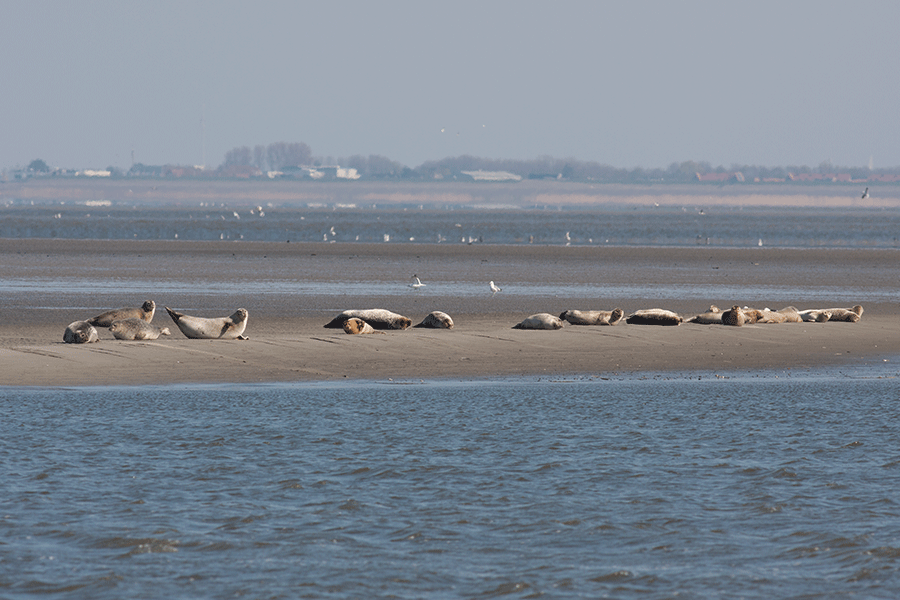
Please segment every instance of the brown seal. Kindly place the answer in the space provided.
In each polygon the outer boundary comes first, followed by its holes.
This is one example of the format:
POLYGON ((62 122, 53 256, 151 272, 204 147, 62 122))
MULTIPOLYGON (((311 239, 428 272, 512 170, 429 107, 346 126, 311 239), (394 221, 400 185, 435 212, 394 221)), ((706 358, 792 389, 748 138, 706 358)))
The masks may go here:
POLYGON ((141 307, 134 308, 130 307, 120 308, 104 312, 86 321, 96 327, 109 327, 113 321, 131 318, 137 318, 147 322, 151 322, 155 313, 156 306, 154 300, 146 300, 141 307))
POLYGON ((561 329, 564 325, 562 320, 555 316, 548 313, 538 313, 528 317, 512 328, 517 329, 542 330, 556 330, 561 329))
POLYGON ((411 320, 407 317, 392 312, 385 309, 352 309, 344 311, 324 326, 326 328, 342 328, 344 323, 347 319, 355 317, 363 320, 376 329, 383 330, 387 329, 402 330, 406 329, 411 326, 411 320))
POLYGON ((665 309, 654 308, 652 309, 642 309, 634 312, 625 319, 627 324, 641 325, 676 326, 683 322, 683 318, 676 313, 665 309))
POLYGON ((734 305, 731 309, 727 310, 722 313, 722 324, 730 326, 742 326, 745 324, 746 320, 743 310, 738 305, 734 305))
POLYGON ((153 340, 157 339, 162 335, 170 335, 170 330, 166 327, 161 328, 153 325, 141 319, 134 318, 115 320, 109 327, 110 331, 116 339, 123 340, 153 340))
POLYGON ((361 319, 356 317, 352 317, 343 322, 343 330, 348 334, 366 334, 379 333, 369 324, 361 319))
POLYGON ((415 325, 416 328, 424 328, 451 329, 454 327, 454 323, 451 317, 446 313, 439 311, 433 311, 424 318, 419 324, 415 325))

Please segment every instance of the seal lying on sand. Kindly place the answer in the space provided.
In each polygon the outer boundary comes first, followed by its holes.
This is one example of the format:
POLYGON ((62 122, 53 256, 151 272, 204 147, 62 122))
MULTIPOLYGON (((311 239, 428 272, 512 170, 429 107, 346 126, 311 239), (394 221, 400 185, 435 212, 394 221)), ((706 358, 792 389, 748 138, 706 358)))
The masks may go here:
POLYGON ((88 320, 87 322, 96 327, 109 327, 114 321, 123 319, 136 318, 147 322, 151 322, 155 313, 156 306, 154 300, 146 300, 140 308, 121 308, 107 311, 88 320))
POLYGON ((800 315, 804 321, 814 321, 821 322, 832 321, 855 322, 859 321, 863 312, 863 308, 860 304, 850 308, 838 308, 816 309, 800 311, 800 315))
POLYGON ((616 308, 611 311, 591 311, 567 310, 560 314, 559 318, 574 325, 614 325, 620 322, 624 316, 624 311, 620 308, 616 308))
POLYGON ((417 328, 439 328, 452 329, 454 325, 452 318, 447 314, 440 311, 433 311, 422 320, 424 321, 414 326, 417 328))
POLYGON ((790 323, 798 323, 803 321, 799 313, 798 309, 792 306, 787 306, 775 312, 785 315, 785 322, 790 323))
POLYGON ((94 326, 85 321, 75 321, 67 326, 64 333, 63 340, 66 343, 85 343, 98 342, 99 338, 98 333, 94 326))
POLYGON ((727 310, 722 313, 722 324, 730 326, 743 326, 747 321, 743 310, 738 305, 734 305, 731 309, 727 310))
POLYGON ((561 319, 548 313, 538 313, 528 317, 512 328, 517 329, 550 330, 556 330, 561 329, 564 325, 561 319))
POLYGON ((366 334, 383 333, 377 331, 370 325, 361 319, 360 318, 352 317, 343 322, 343 330, 348 334, 366 334))
POLYGON ((683 318, 674 312, 664 309, 654 308, 652 309, 645 309, 639 310, 633 313, 626 318, 626 323, 630 324, 643 325, 677 326, 683 322, 683 318))
POLYGON ((403 330, 411 326, 411 320, 406 317, 392 312, 385 309, 351 309, 344 311, 323 327, 328 328, 342 328, 345 321, 350 318, 355 317, 363 320, 376 329, 383 330, 388 329, 403 330))
POLYGON ((831 314, 829 311, 820 309, 811 309, 798 312, 804 322, 826 322, 831 319, 831 314))
POLYGON ((242 335, 246 327, 249 315, 246 309, 240 308, 228 317, 212 318, 204 318, 186 315, 165 307, 167 312, 178 327, 185 336, 192 339, 239 339, 244 340, 249 339, 242 335))
POLYGON ((166 327, 161 328, 153 325, 141 319, 134 318, 115 320, 109 327, 110 331, 116 339, 123 340, 153 340, 158 339, 160 335, 170 335, 170 330, 166 327))
POLYGON ((700 314, 690 318, 685 322, 699 324, 722 324, 722 311, 715 305, 711 305, 707 311, 707 312, 700 314))

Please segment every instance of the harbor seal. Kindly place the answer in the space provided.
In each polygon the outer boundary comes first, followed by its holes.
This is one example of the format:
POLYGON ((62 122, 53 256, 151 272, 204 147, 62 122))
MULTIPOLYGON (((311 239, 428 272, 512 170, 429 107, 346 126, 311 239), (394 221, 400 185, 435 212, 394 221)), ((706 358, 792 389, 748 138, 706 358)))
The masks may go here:
POLYGON ((146 300, 140 308, 125 307, 104 312, 86 321, 96 327, 109 327, 114 321, 123 319, 136 318, 143 320, 147 322, 151 322, 155 313, 156 306, 154 300, 146 300))
POLYGON ((767 308, 765 308, 759 311, 759 316, 757 320, 758 323, 767 323, 778 324, 788 322, 788 315, 777 311, 773 311, 767 308))
POLYGON ((639 310, 633 313, 626 318, 626 323, 630 324, 643 325, 676 326, 683 322, 683 318, 676 313, 665 309, 654 308, 652 309, 645 309, 639 310))
POLYGON ((711 305, 707 311, 705 312, 690 318, 686 322, 691 323, 708 325, 711 324, 722 324, 722 311, 715 305, 711 305))
POLYGON ((86 343, 98 342, 99 338, 98 333, 94 326, 85 321, 76 321, 69 324, 65 330, 63 340, 66 343, 73 343, 77 344, 86 343))
POLYGON ((512 328, 516 329, 547 330, 557 330, 562 328, 564 324, 560 318, 548 313, 538 313, 528 317, 512 328))
POLYGON ((383 333, 377 331, 370 325, 360 318, 352 317, 343 322, 343 330, 348 334, 364 334, 383 333))
POLYGON ((858 322, 862 316, 863 308, 861 305, 857 305, 851 308, 833 308, 823 309, 831 314, 829 321, 858 322))
POLYGON ((731 309, 727 310, 722 313, 722 324, 730 326, 743 326, 747 320, 746 320, 744 312, 738 305, 734 305, 731 309))
POLYGON ((799 313, 798 309, 792 306, 787 306, 775 312, 785 315, 785 322, 790 323, 798 323, 803 321, 799 313))
POLYGON ((170 330, 166 327, 161 328, 153 325, 141 319, 134 318, 115 320, 109 327, 110 331, 116 339, 123 340, 153 340, 157 339, 162 335, 170 335, 170 330))
POLYGON ((831 317, 831 313, 829 311, 821 309, 807 309, 798 313, 804 322, 820 322, 820 323, 829 321, 831 317))
POLYGON ((454 325, 452 318, 446 313, 439 311, 433 311, 424 318, 419 324, 415 325, 416 328, 423 328, 452 329, 454 325))
POLYGON ((179 313, 165 306, 168 313, 181 332, 187 337, 193 339, 239 339, 244 340, 249 339, 242 335, 246 327, 249 315, 247 309, 239 308, 231 316, 215 318, 202 318, 179 313))
POLYGON ((620 322, 624 316, 624 311, 620 308, 616 308, 611 311, 591 311, 567 310, 560 314, 559 318, 574 325, 596 325, 601 326, 614 325, 620 322))
POLYGON ((411 320, 407 317, 392 312, 385 309, 350 309, 344 311, 324 326, 326 328, 342 328, 344 323, 347 319, 355 317, 363 320, 376 329, 381 330, 404 330, 411 326, 411 320))

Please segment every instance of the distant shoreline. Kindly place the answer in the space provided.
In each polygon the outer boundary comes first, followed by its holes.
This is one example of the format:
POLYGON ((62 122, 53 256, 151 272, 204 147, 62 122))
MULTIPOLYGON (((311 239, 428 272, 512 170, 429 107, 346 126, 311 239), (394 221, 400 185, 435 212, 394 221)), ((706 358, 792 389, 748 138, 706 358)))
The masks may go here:
POLYGON ((900 208, 900 185, 886 184, 869 187, 869 198, 861 199, 861 184, 758 183, 742 184, 597 184, 561 181, 528 180, 517 182, 423 182, 345 181, 323 182, 275 180, 252 180, 42 178, 0 183, 0 204, 19 202, 43 203, 105 201, 128 204, 195 205, 204 201, 233 206, 271 205, 276 206, 332 205, 368 207, 375 206, 467 206, 480 208, 587 207, 609 204, 672 205, 700 203, 706 205, 876 208, 900 208))

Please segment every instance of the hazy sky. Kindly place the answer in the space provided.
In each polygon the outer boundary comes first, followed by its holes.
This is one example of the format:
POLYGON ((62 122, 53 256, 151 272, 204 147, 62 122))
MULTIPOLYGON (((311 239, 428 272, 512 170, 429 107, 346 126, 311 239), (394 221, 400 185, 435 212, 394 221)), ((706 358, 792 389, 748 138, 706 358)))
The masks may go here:
POLYGON ((52 166, 80 168, 130 167, 132 159, 147 164, 221 164, 229 148, 279 142, 307 142, 316 156, 384 155, 413 168, 425 161, 463 154, 492 158, 572 157, 622 167, 662 167, 685 160, 709 161, 714 165, 816 165, 827 160, 845 166, 900 167, 900 2, 859 0, 617 2, 383 1, 77 1, 0 0, 0 169, 22 166, 39 157, 52 166))

